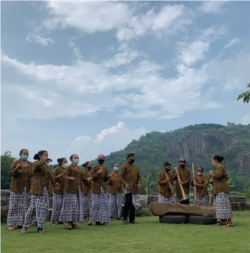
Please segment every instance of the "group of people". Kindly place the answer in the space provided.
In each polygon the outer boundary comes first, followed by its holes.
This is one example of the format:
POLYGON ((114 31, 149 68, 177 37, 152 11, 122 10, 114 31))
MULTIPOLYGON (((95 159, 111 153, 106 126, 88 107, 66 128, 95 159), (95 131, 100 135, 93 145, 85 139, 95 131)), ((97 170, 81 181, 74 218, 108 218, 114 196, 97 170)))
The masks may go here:
MULTIPOLYGON (((83 164, 84 170, 79 167, 79 156, 76 154, 70 155, 70 165, 66 158, 58 158, 58 166, 52 174, 48 164, 53 161, 50 159, 46 150, 39 151, 34 157, 35 163, 28 162, 29 152, 26 148, 20 151, 20 159, 14 161, 10 168, 9 175, 12 179, 10 187, 10 196, 9 209, 7 221, 7 227, 10 231, 16 228, 21 228, 21 233, 27 233, 27 227, 37 227, 37 232, 44 233, 44 226, 49 207, 50 194, 53 194, 53 207, 51 217, 51 225, 62 223, 66 229, 77 229, 76 222, 82 222, 85 217, 88 221, 88 225, 92 225, 93 221, 97 225, 104 225, 110 222, 111 218, 115 218, 120 219, 121 214, 122 192, 124 188, 125 199, 122 223, 126 224, 138 224, 135 220, 135 210, 139 208, 140 204, 139 196, 138 192, 141 187, 141 176, 138 167, 134 164, 135 158, 135 154, 130 152, 127 156, 127 162, 119 169, 118 164, 114 164, 110 173, 104 165, 105 161, 105 156, 101 154, 97 157, 98 164, 92 167, 90 160, 83 164)), ((199 166, 197 175, 192 178, 192 185, 197 187, 197 200, 194 205, 204 205, 208 204, 208 194, 206 188, 208 183, 212 184, 213 188, 215 211, 215 217, 219 220, 218 225, 233 226, 231 208, 229 200, 229 188, 227 184, 227 175, 225 167, 222 165, 223 157, 219 156, 214 156, 212 162, 216 167, 214 171, 210 171, 208 181, 203 175, 203 168, 199 166)), ((158 175, 158 202, 170 203, 189 204, 189 195, 191 176, 190 171, 186 166, 186 160, 181 158, 179 162, 179 167, 175 169, 173 174, 170 173, 171 165, 169 162, 164 163, 164 168, 158 175)))
POLYGON ((227 181, 227 173, 225 168, 222 163, 224 157, 217 155, 215 155, 212 160, 212 165, 215 166, 215 170, 209 172, 209 178, 207 179, 203 174, 204 171, 203 167, 198 167, 196 176, 194 175, 191 177, 190 169, 186 168, 186 161, 183 157, 179 161, 179 167, 175 168, 173 174, 170 173, 171 168, 171 164, 168 162, 164 163, 162 171, 158 173, 158 202, 169 203, 189 204, 190 180, 192 186, 195 187, 196 198, 193 205, 206 205, 210 204, 208 194, 207 187, 210 183, 211 187, 211 195, 213 194, 214 199, 215 213, 215 217, 218 221, 217 225, 222 225, 228 227, 233 227, 234 225, 232 219, 232 211, 229 198, 229 194, 230 190, 227 181))
POLYGON ((50 159, 46 150, 39 151, 34 157, 35 163, 28 162, 29 152, 27 149, 22 149, 19 154, 21 159, 14 161, 10 168, 9 175, 12 179, 10 189, 10 196, 9 209, 7 221, 7 227, 10 231, 16 228, 21 228, 21 233, 27 233, 27 227, 37 227, 37 232, 44 233, 44 226, 49 207, 50 194, 53 194, 53 207, 51 217, 51 225, 55 225, 59 223, 63 223, 66 229, 73 229, 77 228, 76 222, 82 222, 84 218, 88 219, 88 225, 92 225, 92 221, 97 225, 104 225, 110 222, 111 218, 115 218, 120 219, 121 214, 122 192, 123 186, 125 193, 125 200, 123 218, 123 224, 138 224, 135 220, 135 211, 139 206, 139 197, 138 192, 141 186, 141 176, 138 167, 134 164, 135 156, 132 152, 127 155, 127 161, 119 171, 118 163, 113 165, 111 173, 108 174, 108 169, 104 166, 105 156, 101 154, 97 157, 98 164, 92 168, 91 163, 88 161, 83 164, 84 170, 79 167, 79 156, 76 154, 71 155, 69 166, 66 158, 58 158, 58 166, 52 174, 48 164, 53 161, 50 159), (109 185, 109 189, 107 192, 107 185, 109 185))

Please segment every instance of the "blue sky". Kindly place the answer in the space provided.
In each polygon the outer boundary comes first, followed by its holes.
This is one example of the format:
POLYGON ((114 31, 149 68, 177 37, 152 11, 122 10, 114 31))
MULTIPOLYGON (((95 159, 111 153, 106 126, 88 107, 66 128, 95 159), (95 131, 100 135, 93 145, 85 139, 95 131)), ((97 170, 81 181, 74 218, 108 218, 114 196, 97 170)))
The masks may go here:
POLYGON ((76 152, 80 157, 80 162, 96 158, 99 153, 107 155, 111 152, 123 149, 132 139, 136 139, 148 132, 174 130, 191 124, 210 123, 226 124, 232 122, 239 124, 250 124, 250 106, 236 100, 238 94, 245 90, 250 80, 250 61, 249 2, 59 2, 2 2, 1 55, 2 72, 1 81, 2 103, 2 152, 10 150, 15 157, 21 148, 29 148, 31 157, 41 149, 46 149, 54 160, 59 157, 67 157, 76 152))

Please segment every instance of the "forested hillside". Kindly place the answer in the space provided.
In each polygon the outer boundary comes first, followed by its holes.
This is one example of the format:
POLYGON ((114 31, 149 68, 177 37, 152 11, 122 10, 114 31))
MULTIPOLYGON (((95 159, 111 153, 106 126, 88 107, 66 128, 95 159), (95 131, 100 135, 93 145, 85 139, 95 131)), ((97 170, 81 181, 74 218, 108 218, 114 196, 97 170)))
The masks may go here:
MULTIPOLYGON (((140 137, 138 141, 134 140, 126 147, 122 150, 114 152, 107 156, 105 165, 111 170, 112 164, 117 163, 121 166, 126 160, 126 155, 130 152, 136 153, 136 163, 139 167, 144 180, 144 190, 148 188, 155 190, 157 189, 157 172, 161 170, 164 162, 167 161, 171 162, 172 167, 177 166, 180 157, 184 157, 187 161, 187 166, 190 167, 192 162, 197 166, 204 166, 206 176, 209 170, 213 169, 211 162, 212 157, 215 153, 225 156, 224 165, 226 166, 229 176, 233 178, 231 185, 231 190, 237 192, 245 192, 250 186, 250 125, 237 125, 229 123, 225 126, 214 124, 205 124, 193 125, 173 131, 163 133, 161 132, 152 132, 140 137)), ((8 156, 2 156, 1 167, 2 165, 1 177, 2 188, 8 188, 10 182, 6 172, 9 170, 9 163, 14 159, 6 157, 8 156)), ((93 165, 97 162, 93 160, 93 165)))

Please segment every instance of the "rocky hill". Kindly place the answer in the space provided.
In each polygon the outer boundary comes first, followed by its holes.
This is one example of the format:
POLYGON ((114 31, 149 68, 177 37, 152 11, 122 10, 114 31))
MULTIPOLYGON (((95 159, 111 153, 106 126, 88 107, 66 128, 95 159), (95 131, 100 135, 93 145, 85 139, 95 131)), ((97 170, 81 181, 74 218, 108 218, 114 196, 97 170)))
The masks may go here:
POLYGON ((192 162, 196 166, 203 166, 206 174, 212 169, 211 159, 214 154, 219 154, 225 156, 224 164, 228 171, 229 176, 233 177, 234 191, 244 191, 246 187, 250 187, 250 125, 237 125, 230 123, 225 126, 214 124, 205 124, 193 125, 173 131, 164 133, 158 132, 152 132, 140 137, 139 141, 133 140, 125 149, 112 153, 106 157, 106 164, 110 169, 113 163, 119 163, 120 167, 125 162, 127 153, 132 152, 136 153, 136 163, 144 176, 156 169, 160 170, 165 161, 170 161, 174 167, 178 164, 179 157, 184 157, 187 161, 189 168, 192 162))

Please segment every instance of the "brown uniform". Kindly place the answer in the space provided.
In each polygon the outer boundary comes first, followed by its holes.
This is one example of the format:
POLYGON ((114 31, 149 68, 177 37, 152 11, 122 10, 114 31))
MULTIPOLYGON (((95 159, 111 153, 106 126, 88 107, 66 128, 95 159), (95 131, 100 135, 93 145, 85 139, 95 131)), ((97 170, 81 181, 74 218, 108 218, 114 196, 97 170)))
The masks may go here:
MULTIPOLYGON (((208 195, 208 193, 207 189, 205 189, 201 197, 202 190, 203 192, 204 187, 208 186, 206 185, 207 179, 205 176, 201 175, 196 175, 195 177, 195 181, 198 185, 199 183, 199 186, 196 186, 197 196, 199 192, 199 194, 200 198, 204 198, 203 197, 208 195)), ((193 186, 194 186, 193 184, 193 180, 191 184, 193 186)))
POLYGON ((120 177, 120 173, 116 172, 113 172, 113 174, 110 179, 109 182, 109 193, 111 194, 122 193, 122 182, 120 177))
POLYGON ((54 172, 52 177, 54 181, 55 181, 61 185, 59 186, 55 186, 54 191, 54 193, 61 194, 64 192, 65 188, 65 181, 63 177, 63 174, 65 170, 65 168, 61 166, 60 166, 56 168, 54 172))
POLYGON ((83 173, 83 177, 82 192, 86 195, 87 195, 91 189, 92 182, 89 182, 87 179, 91 177, 91 171, 87 168, 85 168, 82 173, 83 173))
MULTIPOLYGON (((190 174, 190 170, 187 168, 182 169, 183 168, 179 168, 181 167, 177 168, 179 173, 180 179, 183 183, 182 185, 184 190, 185 194, 188 195, 190 190, 190 186, 189 185, 191 177, 190 174)), ((183 198, 180 186, 176 175, 174 173, 174 177, 173 177, 176 182, 175 186, 176 194, 179 199, 181 199, 183 198)))
POLYGON ((174 185, 173 178, 173 176, 169 173, 164 170, 158 173, 158 193, 162 196, 168 199, 170 199, 172 196, 173 198, 172 194, 171 189, 168 182, 166 182, 166 174, 167 174, 169 179, 172 186, 174 185))
POLYGON ((92 169, 91 174, 93 178, 92 186, 91 191, 94 194, 101 194, 101 188, 102 186, 106 193, 107 192, 106 187, 107 183, 106 183, 109 179, 108 173, 108 169, 102 165, 98 164, 99 165, 95 165, 92 169), (99 168, 103 167, 103 171, 100 173, 96 173, 101 169, 99 168))
POLYGON ((138 184, 141 183, 141 176, 138 168, 135 164, 131 164, 128 162, 124 164, 121 169, 121 180, 123 184, 124 188, 127 183, 129 187, 129 191, 134 194, 138 194, 138 184))
POLYGON ((10 186, 10 191, 16 193, 22 193, 25 185, 26 187, 26 191, 29 192, 31 185, 31 179, 33 171, 32 167, 32 163, 28 161, 27 162, 26 164, 21 165, 17 171, 15 171, 16 166, 24 161, 22 159, 18 159, 12 163, 10 170, 8 174, 12 178, 10 186))

